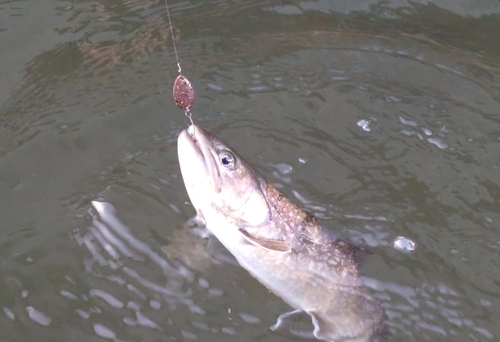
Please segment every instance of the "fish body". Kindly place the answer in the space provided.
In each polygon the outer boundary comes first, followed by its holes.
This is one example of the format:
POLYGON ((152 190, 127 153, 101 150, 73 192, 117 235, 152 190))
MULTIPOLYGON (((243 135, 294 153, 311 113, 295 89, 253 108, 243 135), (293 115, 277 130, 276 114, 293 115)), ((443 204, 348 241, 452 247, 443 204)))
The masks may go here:
POLYGON ((178 153, 181 171, 186 189, 198 216, 203 219, 207 227, 249 273, 296 310, 280 316, 274 328, 279 328, 288 316, 304 311, 311 317, 314 327, 313 336, 325 341, 372 341, 382 325, 383 312, 377 301, 373 299, 361 281, 356 260, 356 248, 345 242, 334 238, 330 232, 318 225, 315 218, 291 202, 271 184, 255 169, 224 142, 194 124, 180 133, 178 140, 178 153))

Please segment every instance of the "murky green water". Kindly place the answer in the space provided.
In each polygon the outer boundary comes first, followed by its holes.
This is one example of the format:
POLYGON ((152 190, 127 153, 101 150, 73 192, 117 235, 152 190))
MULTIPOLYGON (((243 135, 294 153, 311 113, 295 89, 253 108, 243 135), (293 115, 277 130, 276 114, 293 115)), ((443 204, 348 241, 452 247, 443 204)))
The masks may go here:
MULTIPOLYGON (((499 112, 500 50, 498 40, 500 5, 495 1, 337 1, 218 1, 169 2, 183 71, 198 90, 193 119, 225 140, 256 166, 287 195, 323 219, 324 226, 357 243, 372 246, 373 254, 361 268, 386 312, 391 341, 494 341, 500 337, 500 266, 498 261, 500 245, 500 125, 499 112), (399 235, 416 242, 416 251, 407 255, 391 246, 399 235)), ((216 241, 189 233, 187 221, 194 215, 180 177, 176 147, 177 133, 189 123, 171 99, 171 87, 177 72, 163 1, 72 1, 0 1, 0 265, 0 341, 100 341, 104 338, 125 341, 288 341, 290 336, 276 334, 268 329, 288 307, 239 267, 230 263, 230 257, 216 241), (98 214, 91 201, 109 202, 106 210, 98 214)))

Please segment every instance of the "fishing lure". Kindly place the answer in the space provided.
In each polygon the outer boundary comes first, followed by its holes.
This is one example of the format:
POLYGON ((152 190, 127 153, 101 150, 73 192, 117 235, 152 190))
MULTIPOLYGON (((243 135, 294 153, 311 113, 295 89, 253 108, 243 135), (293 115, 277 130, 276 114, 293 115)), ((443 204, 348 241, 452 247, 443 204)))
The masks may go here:
POLYGON ((195 101, 195 92, 193 87, 190 81, 186 77, 181 74, 179 74, 174 83, 173 88, 173 97, 175 102, 178 107, 185 111, 189 111, 193 105, 195 101))

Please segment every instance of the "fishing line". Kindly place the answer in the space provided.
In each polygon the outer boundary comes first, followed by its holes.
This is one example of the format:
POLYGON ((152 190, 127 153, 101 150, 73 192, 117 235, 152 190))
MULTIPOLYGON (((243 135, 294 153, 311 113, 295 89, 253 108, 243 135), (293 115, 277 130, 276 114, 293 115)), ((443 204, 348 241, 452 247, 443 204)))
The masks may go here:
POLYGON ((166 10, 169 23, 170 30, 172 39, 173 46, 176 58, 178 69, 179 75, 181 75, 181 71, 182 71, 179 60, 178 53, 176 47, 173 29, 168 5, 167 0, 165 0, 166 10))
POLYGON ((172 41, 176 59, 179 74, 174 82, 173 89, 173 97, 175 102, 177 106, 183 110, 185 114, 189 119, 192 125, 194 125, 192 118, 192 114, 190 110, 193 105, 195 101, 195 92, 193 87, 190 81, 186 77, 182 75, 181 71, 182 71, 180 64, 177 48, 176 47, 174 33, 168 5, 167 0, 165 0, 166 9, 172 41))

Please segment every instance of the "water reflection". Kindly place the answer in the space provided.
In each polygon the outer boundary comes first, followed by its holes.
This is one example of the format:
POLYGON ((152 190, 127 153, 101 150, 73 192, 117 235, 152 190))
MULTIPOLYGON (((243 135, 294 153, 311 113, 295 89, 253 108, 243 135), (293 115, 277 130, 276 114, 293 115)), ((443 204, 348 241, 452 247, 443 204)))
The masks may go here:
MULTIPOLYGON (((82 235, 78 233, 74 237, 79 244, 86 247, 92 257, 84 261, 85 267, 88 273, 103 279, 127 289, 129 295, 121 298, 103 289, 96 287, 92 288, 83 298, 87 300, 94 298, 92 307, 88 310, 76 309, 77 314, 85 320, 99 314, 108 307, 120 310, 123 314, 122 322, 129 326, 134 327, 138 326, 159 331, 164 331, 164 321, 158 322, 149 317, 147 311, 152 309, 156 311, 161 310, 164 305, 171 310, 175 310, 179 305, 185 306, 191 314, 204 315, 205 311, 193 302, 190 291, 183 291, 170 283, 177 284, 178 281, 192 281, 194 274, 183 266, 174 268, 166 259, 155 251, 147 244, 134 236, 128 227, 123 224, 117 217, 115 208, 110 204, 105 202, 93 201, 92 204, 96 212, 93 216, 92 224, 87 233, 82 235), (140 264, 147 260, 153 262, 158 268, 159 274, 163 274, 164 279, 163 283, 148 279, 140 272, 140 264), (128 260, 133 261, 133 265, 128 265, 128 260), (135 300, 130 299, 135 296, 135 300)), ((110 339, 116 339, 120 334, 104 324, 95 322, 93 325, 95 333, 99 336, 110 339)), ((72 299, 78 299, 75 295, 65 290, 64 297, 72 299)), ((167 323, 173 319, 169 318, 167 323)))

